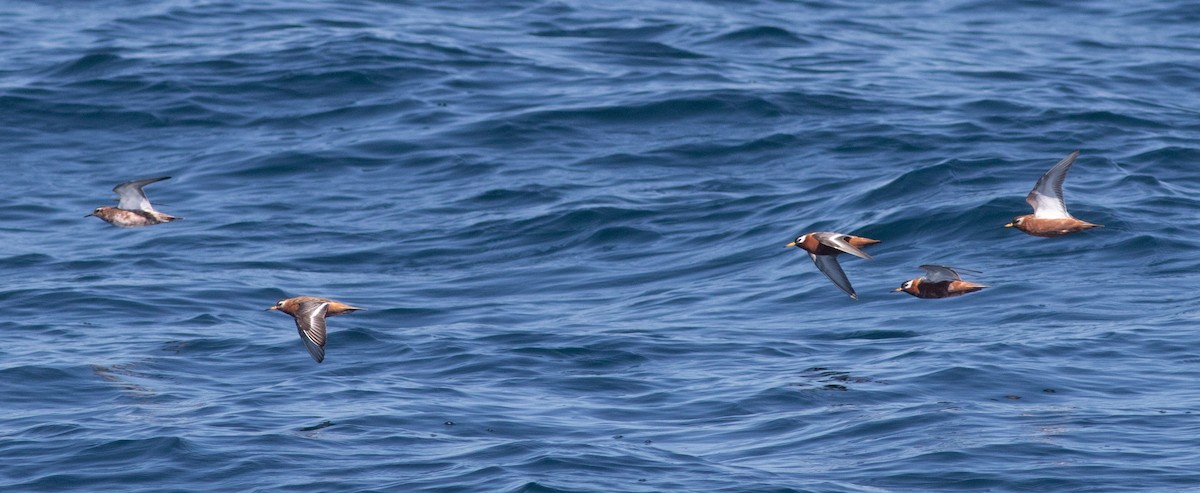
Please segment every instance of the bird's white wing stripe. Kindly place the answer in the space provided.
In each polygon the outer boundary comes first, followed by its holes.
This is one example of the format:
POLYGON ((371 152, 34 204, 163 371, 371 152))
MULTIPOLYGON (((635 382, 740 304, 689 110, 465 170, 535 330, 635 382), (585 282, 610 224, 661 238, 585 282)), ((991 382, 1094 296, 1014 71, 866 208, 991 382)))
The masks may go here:
POLYGON ((814 235, 821 243, 847 253, 866 259, 871 259, 872 257, 857 247, 851 244, 844 239, 847 235, 832 233, 816 233, 814 235))
POLYGON ((129 181, 118 185, 112 190, 119 195, 118 209, 135 210, 152 211, 154 210, 142 188, 148 184, 164 180, 170 177, 160 177, 129 181))
POLYGON ((1034 217, 1049 219, 1063 219, 1072 218, 1066 209, 1062 188, 1067 173, 1079 154, 1079 151, 1075 151, 1059 162, 1042 176, 1035 185, 1027 197, 1027 202, 1034 208, 1034 217))

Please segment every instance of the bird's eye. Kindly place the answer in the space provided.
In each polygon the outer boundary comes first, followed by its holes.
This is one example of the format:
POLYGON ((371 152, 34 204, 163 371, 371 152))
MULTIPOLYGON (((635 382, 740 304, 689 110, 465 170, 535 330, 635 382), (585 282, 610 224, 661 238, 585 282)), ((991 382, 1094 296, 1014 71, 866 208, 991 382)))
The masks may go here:
POLYGON ((805 240, 807 235, 802 235, 798 237, 797 237, 795 241, 796 244, 802 244, 805 240))
POLYGON ((906 281, 902 286, 902 289, 908 289, 911 287, 912 283, 911 279, 910 281, 906 281))

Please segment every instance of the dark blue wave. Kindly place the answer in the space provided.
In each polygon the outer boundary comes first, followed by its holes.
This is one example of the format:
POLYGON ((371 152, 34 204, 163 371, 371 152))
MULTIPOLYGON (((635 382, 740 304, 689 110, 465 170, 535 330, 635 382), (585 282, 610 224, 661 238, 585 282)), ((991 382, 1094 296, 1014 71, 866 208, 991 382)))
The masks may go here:
POLYGON ((413 2, 12 4, 0 16, 0 153, 5 163, 0 213, 4 345, 0 345, 0 491, 629 491, 1178 491, 1195 487, 1196 336, 1200 129, 1196 121, 1195 5, 1173 0, 1141 4, 788 2, 413 2), (1061 238, 1034 238, 1002 225, 1031 210, 1024 197, 1047 169, 1074 149, 1082 152, 1063 186, 1070 213, 1105 227, 1061 238), (822 276, 806 253, 783 245, 811 231, 839 231, 882 240, 867 249, 874 259, 840 257, 860 299, 854 302, 822 276), (265 308, 297 294, 332 297, 367 309, 328 320, 327 360, 318 365, 306 354, 291 317, 265 308), (184 219, 147 228, 120 230, 85 214, 116 201, 112 186, 130 179, 167 175, 144 190, 158 209, 184 219), (958 266, 988 289, 959 298, 926 301, 893 291, 929 263, 958 266))

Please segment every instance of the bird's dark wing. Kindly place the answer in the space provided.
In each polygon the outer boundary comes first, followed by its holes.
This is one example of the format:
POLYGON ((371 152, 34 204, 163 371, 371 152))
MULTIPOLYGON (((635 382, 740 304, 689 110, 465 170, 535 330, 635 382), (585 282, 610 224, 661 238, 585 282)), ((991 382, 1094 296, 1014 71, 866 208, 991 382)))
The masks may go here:
POLYGON ((295 321, 300 336, 310 354, 316 362, 321 363, 324 358, 324 348, 326 341, 326 314, 329 302, 308 301, 300 304, 300 308, 295 315, 295 321))
POLYGON ((857 296, 851 284, 834 255, 814 255, 810 253, 810 256, 817 267, 823 273, 838 287, 849 295, 853 299, 857 300, 857 296))

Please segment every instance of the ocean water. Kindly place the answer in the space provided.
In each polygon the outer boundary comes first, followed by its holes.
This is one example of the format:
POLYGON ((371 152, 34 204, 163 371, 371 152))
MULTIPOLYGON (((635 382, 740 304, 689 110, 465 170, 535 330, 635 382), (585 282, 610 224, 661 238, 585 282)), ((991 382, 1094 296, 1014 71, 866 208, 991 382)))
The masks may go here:
POLYGON ((1 491, 566 492, 1200 491, 1200 234, 1200 9, 1193 2, 775 1, 224 2, 94 2, 0 2, 0 268, 6 281, 0 289, 0 487, 1 491), (1040 175, 1073 149, 1082 151, 1064 186, 1069 210, 1103 228, 1051 240, 1001 227, 1030 208, 1023 199, 1040 175), (809 231, 836 231, 877 238, 872 260, 841 258, 861 300, 849 300, 788 242, 809 231), (311 361, 287 316, 263 309, 296 294, 332 297, 369 310, 330 319, 326 362, 311 361), (173 177, 145 188, 158 209, 184 219, 148 228, 120 229, 83 215, 114 200, 115 183, 161 174, 173 177), (891 292, 927 262, 973 269, 984 291, 953 299, 922 300, 891 292))

